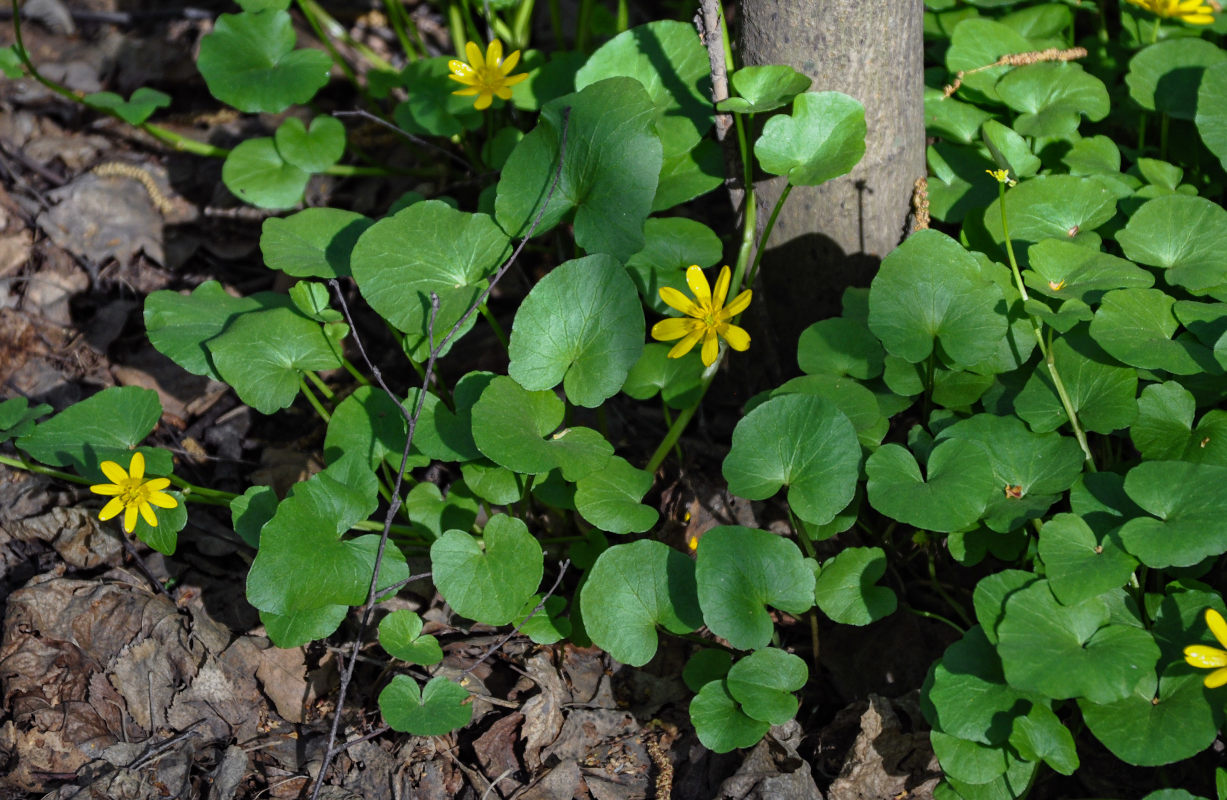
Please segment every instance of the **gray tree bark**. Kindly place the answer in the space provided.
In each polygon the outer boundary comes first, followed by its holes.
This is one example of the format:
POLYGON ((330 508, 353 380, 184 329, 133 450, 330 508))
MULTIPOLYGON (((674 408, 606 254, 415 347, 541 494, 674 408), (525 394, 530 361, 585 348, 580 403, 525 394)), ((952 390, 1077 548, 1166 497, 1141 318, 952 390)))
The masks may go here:
MULTIPOLYGON (((778 353, 784 359, 786 372, 792 372, 797 334, 812 322, 838 313, 841 293, 847 285, 868 285, 880 260, 904 238, 915 180, 925 174, 923 99, 923 0, 741 0, 740 18, 731 27, 743 64, 787 64, 814 79, 811 91, 840 90, 865 105, 867 129, 866 155, 851 174, 815 187, 795 187, 785 204, 764 254, 759 290, 765 294, 778 353)), ((783 177, 756 183, 758 224, 760 233, 783 187, 783 177)))

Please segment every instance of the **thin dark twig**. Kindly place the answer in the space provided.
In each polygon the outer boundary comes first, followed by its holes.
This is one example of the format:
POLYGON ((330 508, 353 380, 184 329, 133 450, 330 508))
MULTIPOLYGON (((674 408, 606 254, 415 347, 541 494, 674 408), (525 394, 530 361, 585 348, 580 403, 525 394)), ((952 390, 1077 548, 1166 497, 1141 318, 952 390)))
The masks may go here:
POLYGON ((525 618, 520 624, 489 648, 483 655, 461 673, 463 675, 469 674, 497 651, 520 631, 537 613, 543 609, 547 601, 557 589, 570 564, 570 559, 564 559, 560 564, 559 571, 554 583, 533 610, 525 618))
POLYGON ((393 521, 401 505, 401 489, 416 428, 438 356, 481 304, 485 302, 493 288, 515 262, 542 220, 560 181, 565 159, 570 110, 568 106, 562 112, 558 162, 552 183, 539 212, 519 244, 508 259, 493 276, 485 290, 439 342, 435 345, 434 326, 439 308, 439 297, 431 291, 431 310, 428 320, 429 357, 423 373, 423 380, 412 415, 388 387, 362 345, 337 279, 328 281, 340 301, 355 342, 364 361, 381 387, 406 417, 408 424, 407 436, 380 539, 367 597, 359 627, 354 639, 349 658, 342 673, 337 706, 334 712, 327 746, 311 795, 311 800, 317 800, 332 761, 344 746, 337 746, 337 736, 349 685, 352 679, 358 657, 378 596, 378 580, 393 521))
POLYGON ((393 595, 405 586, 420 580, 431 578, 433 573, 428 571, 417 575, 412 575, 406 579, 390 585, 380 592, 377 599, 381 601, 387 597, 393 595))
POLYGON ((381 118, 365 110, 360 109, 349 111, 335 111, 331 113, 335 117, 358 117, 387 128, 398 135, 419 146, 443 154, 461 166, 467 171, 474 173, 478 172, 475 166, 465 159, 448 150, 412 134, 381 118))

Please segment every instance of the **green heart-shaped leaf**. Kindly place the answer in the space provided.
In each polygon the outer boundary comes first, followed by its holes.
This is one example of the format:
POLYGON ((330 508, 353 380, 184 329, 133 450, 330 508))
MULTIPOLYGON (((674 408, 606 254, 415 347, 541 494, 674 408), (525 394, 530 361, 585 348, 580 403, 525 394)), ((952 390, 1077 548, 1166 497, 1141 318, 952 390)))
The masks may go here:
POLYGON ((246 113, 266 112, 278 113, 295 104, 306 104, 328 80, 332 64, 327 52, 315 49, 294 49, 295 34, 290 16, 285 10, 268 10, 257 13, 223 14, 217 18, 212 32, 200 40, 197 66, 215 98, 246 113))
POLYGON ((671 20, 659 20, 622 32, 596 50, 574 76, 577 92, 599 81, 613 77, 633 78, 646 89, 654 105, 654 127, 663 145, 665 158, 691 150, 712 124, 710 101, 710 66, 707 53, 692 24, 671 20))
POLYGON ((775 631, 767 606, 771 606, 798 616, 811 608, 814 602, 814 573, 795 543, 789 540, 765 531, 736 526, 719 526, 708 531, 699 543, 695 574, 704 621, 712 631, 738 649, 755 650, 766 646, 775 631))
POLYGON ((569 109, 566 127, 566 154, 557 186, 534 233, 545 234, 573 210, 575 241, 589 253, 608 253, 623 261, 644 247, 643 224, 651 210, 662 165, 661 144, 652 128, 657 108, 639 81, 620 77, 605 79, 545 105, 537 126, 518 144, 503 167, 494 207, 498 222, 511 236, 523 236, 539 213, 557 173, 565 109, 569 109))
POLYGON ((1129 70, 1125 77, 1131 97, 1144 109, 1165 113, 1174 118, 1193 120, 1198 110, 1198 95, 1199 85, 1206 68, 1227 61, 1227 53, 1211 42, 1196 38, 1177 38, 1153 44, 1137 53, 1129 63, 1129 70))
POLYGON ((717 109, 721 111, 748 114, 770 111, 788 104, 799 94, 810 88, 812 79, 786 65, 749 65, 734 71, 730 77, 730 82, 735 95, 717 104, 717 109))
POLYGON ((933 729, 954 737, 987 745, 1000 745, 1009 737, 1011 719, 1036 698, 1011 687, 1006 683, 997 652, 986 638, 982 628, 977 625, 969 629, 960 640, 950 645, 935 665, 921 698, 921 708, 933 729))
POLYGON ((491 625, 503 625, 513 620, 526 599, 537 591, 543 572, 543 557, 540 545, 520 519, 500 514, 492 517, 485 527, 481 542, 460 530, 449 530, 431 545, 433 579, 443 597, 460 615, 491 625))
POLYGON ((1195 403, 1194 397, 1178 383, 1171 381, 1161 384, 1146 386, 1138 400, 1139 416, 1129 431, 1135 447, 1147 460, 1176 460, 1227 466, 1227 412, 1217 409, 1207 411, 1194 429, 1195 403))
POLYGON ((1007 329, 1004 296, 997 284, 983 277, 976 259, 954 240, 934 229, 915 233, 884 259, 871 285, 869 299, 869 326, 888 352, 915 364, 927 359, 936 344, 956 364, 971 365, 991 358, 1007 329))
POLYGON ((1193 566, 1206 558, 1227 551, 1227 528, 1221 524, 1227 512, 1227 495, 1221 490, 1227 480, 1227 467, 1174 461, 1146 461, 1133 468, 1126 477, 1124 487, 1129 497, 1153 517, 1141 517, 1130 520, 1120 529, 1119 536, 1126 550, 1149 567, 1193 566))
POLYGON ((309 208, 287 217, 270 217, 263 222, 260 240, 260 247, 266 265, 272 269, 278 269, 297 277, 337 278, 350 275, 350 260, 352 251, 358 239, 374 222, 360 214, 340 209, 326 208, 309 208))
POLYGON ((473 707, 470 693, 461 686, 441 675, 432 678, 422 690, 413 678, 406 675, 396 675, 380 693, 378 701, 383 718, 392 729, 418 736, 442 736, 467 724, 472 719, 473 707))
POLYGON ((338 162, 345 152, 346 134, 343 123, 333 117, 321 114, 313 119, 309 131, 302 120, 296 117, 287 118, 277 129, 274 138, 278 152, 285 161, 305 171, 315 173, 324 171, 338 162))
POLYGON ((946 66, 951 76, 961 71, 965 72, 959 94, 971 100, 999 101, 995 85, 1011 68, 1007 66, 991 66, 1003 55, 1026 52, 1036 49, 1029 40, 1010 27, 998 21, 977 17, 958 22, 950 38, 950 46, 946 53, 946 66))
POLYGON ((1179 324, 1173 314, 1174 298, 1157 289, 1119 289, 1105 294, 1089 328, 1090 334, 1103 349, 1123 363, 1146 369, 1159 369, 1179 375, 1189 375, 1217 368, 1209 349, 1187 336, 1172 339, 1179 324))
POLYGON ((622 265, 610 255, 598 254, 562 263, 536 284, 517 310, 510 337, 508 375, 529 391, 551 389, 562 381, 567 398, 574 404, 594 409, 619 391, 642 351, 645 328, 642 306, 634 287, 622 265))
POLYGON ((629 372, 621 391, 638 400, 646 400, 660 393, 665 403, 676 409, 688 408, 698 400, 704 368, 700 360, 691 358, 670 359, 667 355, 671 348, 669 344, 649 343, 645 347, 639 360, 629 372))
POLYGON ((998 95, 1011 109, 1020 113, 1013 123, 1013 128, 1021 135, 1035 137, 1063 137, 1076 133, 1082 115, 1093 121, 1101 120, 1109 113, 1110 106, 1107 88, 1100 79, 1085 72, 1080 65, 1068 62, 1043 62, 1018 67, 1007 74, 994 86, 998 95))
POLYGON ((714 753, 726 753, 735 749, 751 747, 759 742, 771 727, 770 723, 753 719, 744 712, 732 696, 724 680, 714 680, 702 687, 691 701, 689 708, 690 720, 702 745, 714 753))
POLYGON ((808 680, 808 670, 803 658, 776 648, 767 647, 754 652, 734 664, 726 675, 725 686, 746 715, 754 719, 777 725, 783 724, 794 717, 798 708, 798 701, 792 693, 802 688, 808 680))
POLYGON ((1116 537, 1097 534, 1082 518, 1074 514, 1058 514, 1042 526, 1039 541, 1039 551, 1052 592, 1063 605, 1075 605, 1110 590, 1119 588, 1127 582, 1137 564, 1136 560, 1121 548, 1116 537))
POLYGON ((1023 272, 1024 283, 1038 293, 1063 300, 1078 299, 1086 303, 1097 302, 1101 292, 1114 289, 1133 288, 1148 288, 1154 284, 1153 274, 1121 258, 1068 241, 1057 239, 1045 239, 1030 246, 1026 254, 1031 268, 1023 272))
MULTIPOLYGON (((1128 426, 1136 416, 1137 370, 1119 366, 1096 345, 1082 337, 1067 336, 1056 340, 1050 350, 1075 413, 1086 430, 1105 433, 1128 426)), ((1038 364, 1014 401, 1015 412, 1036 432, 1053 431, 1067 421, 1066 413, 1045 366, 1038 364)))
POLYGON ((949 439, 935 447, 929 455, 926 480, 915 459, 907 449, 897 444, 883 445, 869 457, 866 464, 868 498, 871 505, 880 512, 902 522, 932 531, 947 532, 963 529, 974 523, 984 511, 995 488, 991 461, 982 446, 973 442, 949 439))
POLYGON ((1227 210, 1205 198, 1180 195, 1169 195, 1149 200, 1134 213, 1124 229, 1118 232, 1116 237, 1127 258, 1140 263, 1165 269, 1164 278, 1169 284, 1180 286, 1197 295, 1221 291, 1227 283, 1227 265, 1221 256, 1227 247, 1227 210))
POLYGON ((1205 69, 1197 96, 1195 122, 1201 138, 1209 150, 1220 159, 1221 163, 1227 168, 1227 63, 1221 63, 1205 69))
POLYGON ((145 122, 159 108, 170 107, 171 97, 162 92, 145 87, 139 87, 134 91, 129 100, 125 101, 121 96, 110 92, 96 92, 85 96, 82 102, 94 108, 112 111, 130 125, 138 126, 145 122))
POLYGON ((222 167, 222 179, 227 188, 237 197, 246 202, 261 208, 278 209, 293 207, 300 202, 310 177, 309 173, 288 162, 279 154, 272 138, 262 137, 244 140, 227 155, 222 167))
POLYGON ((774 175, 786 175, 790 184, 814 186, 850 172, 864 155, 866 130, 864 108, 857 100, 838 92, 806 92, 795 97, 792 115, 777 115, 769 119, 754 146, 754 152, 763 170, 774 175))
POLYGON ((789 503, 795 513, 806 522, 821 524, 829 522, 849 503, 855 490, 861 452, 856 432, 848 418, 832 403, 819 397, 806 395, 784 395, 767 401, 741 419, 734 431, 731 449, 723 464, 723 473, 732 494, 754 500, 767 499, 787 485, 789 503))
POLYGON ((668 286, 683 292, 689 292, 684 275, 690 265, 709 267, 717 263, 722 255, 723 245, 715 232, 702 223, 682 217, 649 218, 644 225, 645 247, 626 261, 626 268, 648 307, 659 313, 668 313, 668 307, 660 298, 659 289, 668 286))
MULTIPOLYGON (((450 56, 440 56, 435 58, 421 59, 407 64, 397 78, 396 83, 410 90, 408 99, 398 104, 393 111, 393 118, 398 127, 411 134, 447 137, 457 136, 466 130, 474 130, 482 126, 483 114, 474 109, 472 96, 460 96, 453 93, 459 85, 448 79, 450 56)), ((525 85, 526 81, 517 85, 517 89, 525 85)))
POLYGON ((815 591, 816 602, 823 613, 838 623, 864 626, 890 615, 897 609, 897 598, 893 589, 873 585, 885 574, 886 560, 882 548, 850 547, 841 551, 833 558, 823 562, 816 578, 815 591))
MULTIPOLYGON (((1087 235, 1112 218, 1116 212, 1116 199, 1103 184, 1093 178, 1068 175, 1043 175, 1023 181, 1006 192, 1005 200, 1009 227, 1015 251, 1025 250, 1032 244, 1048 238, 1070 240, 1087 235)), ((1001 201, 999 197, 984 212, 984 225, 995 242, 1004 247, 1004 231, 1001 218, 1001 201)))
POLYGON ((407 609, 400 609, 390 613, 379 622, 378 631, 380 645, 393 657, 413 664, 430 665, 440 662, 443 658, 443 653, 436 637, 430 635, 422 636, 423 622, 417 614, 407 609))
POLYGON ((624 458, 612 457, 604 468, 577 481, 574 500, 578 512, 587 521, 603 531, 620 534, 646 531, 656 524, 660 514, 655 509, 640 502, 652 487, 653 479, 650 473, 634 468, 624 458))
POLYGON ((593 566, 581 591, 581 605, 584 623, 591 640, 616 659, 631 666, 641 666, 650 661, 658 648, 656 625, 676 634, 690 633, 704 623, 696 592, 694 561, 658 541, 643 539, 632 543, 615 545, 603 551, 593 566))

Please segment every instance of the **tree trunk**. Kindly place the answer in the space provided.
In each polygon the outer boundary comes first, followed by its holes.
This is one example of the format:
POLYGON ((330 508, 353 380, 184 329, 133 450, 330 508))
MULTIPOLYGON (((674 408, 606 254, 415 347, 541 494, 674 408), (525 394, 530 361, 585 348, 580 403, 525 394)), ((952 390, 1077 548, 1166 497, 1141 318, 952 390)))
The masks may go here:
MULTIPOLYGON (((812 91, 840 90, 864 104, 868 131, 865 156, 852 173, 817 187, 796 187, 784 205, 764 255, 759 288, 764 294, 785 372, 792 372, 797 334, 812 322, 839 313, 841 292, 848 285, 867 286, 882 258, 900 243, 905 234, 915 180, 925 174, 922 40, 923 0, 741 0, 739 24, 733 23, 742 64, 788 64, 813 79, 812 91)), ((756 183, 758 223, 760 233, 784 185, 783 177, 756 183)))

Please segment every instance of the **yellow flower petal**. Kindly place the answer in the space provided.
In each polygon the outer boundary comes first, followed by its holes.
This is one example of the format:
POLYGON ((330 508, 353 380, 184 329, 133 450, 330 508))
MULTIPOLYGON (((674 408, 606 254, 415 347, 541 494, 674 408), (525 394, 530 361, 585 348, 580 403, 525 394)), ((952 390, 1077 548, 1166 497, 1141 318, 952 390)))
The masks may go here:
POLYGON ((700 308, 706 309, 710 307, 712 299, 710 285, 706 277, 697 265, 693 265, 687 268, 686 277, 687 283, 700 308))
POLYGON ((713 293, 713 298, 712 302, 713 308, 718 309, 723 308, 728 293, 731 276, 731 271, 727 265, 720 270, 713 293))
POLYGON ((94 493, 106 496, 112 496, 120 494, 123 490, 122 487, 112 484, 97 484, 90 486, 90 491, 94 493))
POLYGON ((710 366, 715 362, 719 352, 719 340, 715 332, 708 328, 705 332, 701 354, 701 360, 705 366, 710 366))
POLYGON ((688 334, 673 347, 666 356, 669 358, 679 358, 687 353, 697 344, 704 334, 704 329, 700 327, 688 334))
POLYGON ((744 329, 738 326, 729 324, 722 335, 732 349, 739 351, 745 351, 749 348, 750 342, 750 336, 744 329))
POLYGON ((673 308, 691 317, 702 317, 703 311, 694 301, 678 290, 672 287, 663 287, 659 289, 659 295, 662 301, 673 308))
MULTIPOLYGON (((518 63, 521 54, 518 49, 507 56, 500 65, 500 70, 506 75, 512 71, 518 63)), ((527 73, 521 76, 516 76, 520 79, 527 77, 527 73)))
POLYGON ((1205 612, 1205 620, 1208 627, 1220 644, 1227 648, 1227 620, 1216 610, 1212 608, 1207 608, 1205 612))
POLYGON ((1211 689, 1218 688, 1227 684, 1227 668, 1222 668, 1216 670, 1206 677, 1203 682, 1204 686, 1211 689))
POLYGON ((138 509, 136 504, 131 504, 126 506, 124 510, 123 525, 125 532, 132 533, 134 529, 138 514, 138 509))
POLYGON ((128 472, 130 479, 134 481, 138 481, 143 478, 145 469, 145 459, 142 453, 138 451, 132 454, 128 472))
POLYGON ((162 477, 164 478, 156 478, 145 482, 142 486, 142 490, 153 492, 158 492, 168 487, 171 483, 170 479, 162 477))
POLYGON ((1190 645, 1185 647, 1183 652, 1186 662, 1192 666, 1202 668, 1214 668, 1227 667, 1227 651, 1204 645, 1190 645))
POLYGON ((725 318, 730 318, 739 314, 747 308, 752 298, 752 290, 745 290, 737 295, 737 296, 728 306, 724 308, 724 313, 728 316, 725 318))
POLYGON ((477 76, 474 69, 469 65, 462 61, 453 59, 448 62, 449 69, 451 73, 449 77, 462 82, 469 83, 473 82, 477 76))
POLYGON ((128 480, 128 473, 117 463, 113 461, 102 461, 100 467, 105 476, 114 484, 122 484, 128 480))
POLYGON ((472 96, 480 93, 480 89, 476 87, 471 87, 455 91, 451 94, 461 96, 472 96))
POLYGON ((99 520, 106 521, 116 516, 120 511, 124 509, 124 504, 121 498, 115 497, 105 504, 99 513, 99 520))
POLYGON ((485 57, 485 63, 489 68, 497 67, 501 64, 503 48, 500 40, 494 39, 488 45, 485 57))
POLYGON ((671 341, 685 336, 697 331, 702 331, 705 327, 701 321, 690 318, 667 318, 654 324, 651 330, 651 337, 660 341, 671 341))
POLYGON ((511 89, 506 86, 503 86, 495 90, 494 94, 501 99, 506 100, 510 99, 512 95, 511 89))
POLYGON ((493 100, 493 95, 487 91, 481 91, 473 106, 477 110, 483 110, 491 105, 493 100))
POLYGON ((468 41, 465 46, 466 57, 468 62, 474 69, 479 71, 486 65, 479 47, 474 41, 468 41))
POLYGON ((177 499, 170 495, 162 492, 154 492, 150 493, 147 499, 149 503, 155 506, 166 509, 176 508, 179 504, 177 499))
POLYGON ((521 74, 507 76, 504 81, 504 86, 513 86, 521 82, 529 77, 528 73, 519 73, 521 74))
POLYGON ((156 516, 151 505, 147 502, 139 503, 139 511, 140 515, 145 521, 149 525, 156 528, 158 524, 156 516))

